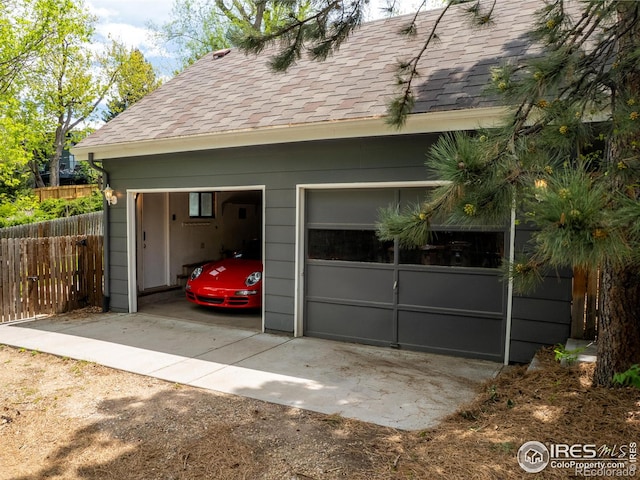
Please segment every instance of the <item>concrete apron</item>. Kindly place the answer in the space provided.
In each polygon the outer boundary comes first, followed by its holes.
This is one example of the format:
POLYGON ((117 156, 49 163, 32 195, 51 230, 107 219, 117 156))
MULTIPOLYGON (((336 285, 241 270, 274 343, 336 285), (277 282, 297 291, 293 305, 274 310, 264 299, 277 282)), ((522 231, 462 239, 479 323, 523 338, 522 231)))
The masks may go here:
POLYGON ((110 367, 169 381, 328 414, 336 414, 380 425, 406 430, 428 429, 475 397, 478 383, 497 375, 502 365, 493 362, 359 345, 304 337, 297 338, 261 333, 251 330, 206 324, 155 315, 105 313, 79 318, 64 316, 11 324, 0 325, 0 343, 12 346, 93 362, 110 367))

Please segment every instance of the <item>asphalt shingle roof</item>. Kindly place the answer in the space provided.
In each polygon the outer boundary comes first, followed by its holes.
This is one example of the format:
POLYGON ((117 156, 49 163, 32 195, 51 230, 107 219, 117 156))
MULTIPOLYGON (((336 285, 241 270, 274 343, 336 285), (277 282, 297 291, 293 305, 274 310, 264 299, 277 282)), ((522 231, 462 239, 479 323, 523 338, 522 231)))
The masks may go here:
MULTIPOLYGON (((268 50, 256 57, 233 49, 227 56, 216 59, 207 55, 82 141, 79 146, 92 147, 189 136, 343 120, 374 118, 385 115, 387 103, 396 92, 395 77, 397 61, 408 59, 418 51, 440 11, 423 12, 418 18, 418 35, 414 37, 400 36, 399 31, 413 16, 402 16, 363 24, 335 54, 322 63, 303 59, 285 73, 273 73, 267 65, 268 50)), ((438 29, 439 42, 429 47, 419 66, 420 77, 414 85, 417 100, 414 113, 470 109, 496 105, 494 101, 482 94, 490 77, 490 68, 527 52, 528 44, 525 34, 532 22, 532 12, 543 4, 541 0, 497 0, 493 26, 477 29, 471 26, 463 6, 454 8, 438 29)))

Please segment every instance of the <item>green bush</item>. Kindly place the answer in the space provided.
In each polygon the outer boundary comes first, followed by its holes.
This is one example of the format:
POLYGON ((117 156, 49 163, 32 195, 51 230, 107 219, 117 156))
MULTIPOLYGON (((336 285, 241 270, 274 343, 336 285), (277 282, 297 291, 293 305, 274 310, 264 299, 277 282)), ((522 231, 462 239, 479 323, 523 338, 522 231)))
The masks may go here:
POLYGON ((47 199, 39 203, 31 193, 22 195, 15 199, 10 199, 6 197, 0 197, 0 228, 26 224, 83 214, 102 210, 103 203, 101 193, 96 190, 89 196, 71 200, 57 199, 47 199))
POLYGON ((624 386, 632 386, 636 388, 640 389, 640 365, 634 363, 627 371, 614 374, 613 381, 618 384, 624 386))

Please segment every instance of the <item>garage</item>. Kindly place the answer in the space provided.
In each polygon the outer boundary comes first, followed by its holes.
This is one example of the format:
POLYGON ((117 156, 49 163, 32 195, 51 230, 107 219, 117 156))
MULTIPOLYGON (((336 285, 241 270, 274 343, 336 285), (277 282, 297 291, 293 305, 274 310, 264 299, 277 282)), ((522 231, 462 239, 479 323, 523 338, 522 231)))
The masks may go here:
MULTIPOLYGON (((208 262, 232 257, 250 248, 262 250, 263 226, 263 190, 224 190, 203 188, 189 191, 143 191, 132 193, 135 203, 136 284, 138 311, 169 313, 186 318, 213 323, 232 324, 258 329, 262 326, 261 311, 246 311, 240 308, 222 310, 194 305, 185 299, 184 288, 190 275, 196 267, 208 262)), ((241 298, 234 300, 237 307, 242 307, 241 298)))
MULTIPOLYGON (((453 47, 443 45, 425 53, 421 80, 415 84, 415 104, 402 129, 392 129, 386 121, 389 99, 397 94, 394 65, 398 51, 410 51, 415 39, 395 36, 405 22, 401 17, 362 25, 335 53, 320 64, 302 56, 286 76, 271 71, 266 50, 250 61, 237 49, 222 57, 205 57, 73 147, 75 157, 97 166, 118 201, 105 209, 105 306, 115 312, 138 312, 138 301, 148 293, 180 285, 191 265, 237 249, 257 232, 262 246, 264 274, 259 330, 275 334, 314 337, 504 361, 528 362, 539 347, 566 341, 571 323, 571 272, 549 272, 538 290, 524 294, 514 293, 511 282, 501 280, 500 260, 525 247, 529 235, 511 218, 508 226, 485 225, 474 230, 435 225, 433 238, 419 248, 404 251, 394 244, 381 244, 374 235, 378 209, 396 203, 407 204, 422 200, 425 188, 439 183, 437 173, 425 168, 425 158, 440 135, 495 127, 503 122, 504 107, 482 93, 494 67, 524 56, 530 47, 522 38, 526 23, 514 20, 521 12, 505 3, 499 10, 507 30, 475 37, 464 46, 454 34, 465 25, 451 23, 453 47), (394 49, 378 39, 395 38, 394 49)), ((438 19, 426 11, 414 20, 425 26, 438 19)))
POLYGON ((505 252, 505 228, 455 229, 450 226, 435 226, 433 236, 427 245, 411 250, 400 249, 397 243, 379 241, 374 233, 379 209, 394 204, 402 206, 420 202, 426 192, 423 188, 306 188, 305 195, 304 335, 337 340, 459 355, 500 361, 504 355, 505 333, 506 283, 501 281, 499 267, 505 252))

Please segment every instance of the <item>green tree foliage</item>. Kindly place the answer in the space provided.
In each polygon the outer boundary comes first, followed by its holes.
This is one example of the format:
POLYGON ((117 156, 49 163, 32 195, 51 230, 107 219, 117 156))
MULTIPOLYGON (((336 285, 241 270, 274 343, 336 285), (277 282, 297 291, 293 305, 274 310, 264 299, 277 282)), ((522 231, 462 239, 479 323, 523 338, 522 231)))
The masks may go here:
MULTIPOLYGON (((531 37, 542 48, 541 55, 495 69, 492 78, 493 92, 501 95, 514 109, 502 128, 474 135, 460 134, 441 137, 430 153, 429 167, 450 184, 441 188, 411 215, 403 214, 402 232, 392 227, 400 221, 387 211, 380 229, 383 238, 398 234, 419 243, 419 234, 437 213, 459 223, 474 224, 506 219, 514 203, 520 215, 536 229, 528 249, 506 268, 518 286, 532 286, 548 268, 571 267, 603 270, 603 308, 599 336, 599 359, 595 378, 598 384, 610 385, 614 374, 640 361, 640 329, 637 314, 640 309, 640 286, 638 221, 640 217, 640 159, 638 152, 640 137, 640 65, 639 60, 640 2, 590 1, 579 4, 557 0, 549 2, 539 10, 531 37)), ((401 111, 394 110, 395 122, 401 123, 401 111)))
MULTIPOLYGON (((428 168, 448 184, 435 190, 423 204, 405 212, 392 208, 382 213, 378 234, 384 239, 398 238, 401 243, 416 245, 426 243, 432 222, 446 221, 470 225, 506 223, 514 207, 521 218, 536 228, 531 244, 505 269, 519 286, 533 285, 547 270, 562 267, 598 268, 602 273, 602 308, 599 326, 598 357, 595 380, 599 385, 611 385, 614 374, 640 362, 640 155, 640 2, 619 0, 542 0, 529 36, 541 53, 494 69, 489 89, 513 108, 501 128, 470 134, 443 135, 429 153, 428 168)), ((280 42, 281 49, 270 61, 275 69, 284 70, 304 54, 320 61, 333 51, 361 22, 363 3, 330 1, 314 2, 312 12, 303 18, 294 17, 272 34, 245 33, 237 43, 248 52, 259 52, 269 43, 280 42)), ((418 52, 406 52, 411 59, 400 64, 397 74, 399 94, 389 102, 388 122, 400 129, 414 106, 413 88, 422 61, 450 9, 465 8, 476 24, 490 29, 497 0, 447 0, 418 52)), ((403 33, 414 36, 419 33, 411 21, 403 33)))
MULTIPOLYGON (((270 66, 277 71, 285 71, 305 54, 315 60, 323 61, 335 51, 364 20, 368 0, 341 1, 329 0, 316 0, 304 5, 299 12, 294 9, 291 15, 287 15, 278 25, 267 31, 259 31, 246 21, 233 31, 233 43, 249 53, 260 53, 266 46, 277 43, 282 47, 279 52, 270 59, 270 66)), ((292 4, 287 0, 276 0, 268 3, 277 8, 292 4)))
MULTIPOLYGON (((115 82, 114 89, 107 102, 108 111, 103 113, 103 120, 107 122, 114 118, 146 95, 160 86, 161 82, 156 76, 153 66, 145 59, 143 54, 137 49, 132 49, 124 55, 123 62, 118 76, 115 82)), ((114 56, 119 53, 114 52, 114 56)))
POLYGON ((18 193, 29 177, 29 162, 33 160, 33 149, 41 149, 41 138, 39 134, 41 127, 40 117, 33 103, 22 101, 26 87, 24 72, 30 69, 44 50, 57 28, 59 17, 51 1, 16 0, 14 1, 0 1, 0 194, 6 195, 18 193))
POLYGON ((0 174, 6 186, 18 191, 25 186, 25 179, 35 175, 37 186, 40 182, 37 173, 39 164, 46 159, 50 167, 50 185, 59 185, 59 165, 63 150, 68 147, 72 138, 84 131, 84 124, 95 115, 97 108, 118 77, 121 66, 127 59, 123 48, 115 43, 107 53, 97 57, 92 47, 94 18, 90 16, 81 0, 17 0, 9 2, 0 0, 0 121, 0 174))
POLYGON ((50 38, 54 35, 60 17, 54 3, 45 0, 41 1, 25 0, 0 0, 0 95, 9 94, 19 81, 22 72, 42 52, 50 38))
POLYGON ((114 83, 124 59, 123 48, 114 44, 108 55, 96 58, 90 47, 92 39, 94 19, 87 12, 83 4, 78 0, 58 0, 60 13, 64 20, 60 22, 55 34, 39 57, 32 71, 26 76, 30 100, 35 102, 40 113, 48 123, 47 128, 54 132, 54 145, 53 154, 49 160, 51 186, 59 186, 59 164, 64 149, 69 146, 70 133, 91 117, 114 83))
POLYGON ((306 0, 301 2, 254 0, 243 1, 213 0, 175 0, 172 9, 172 20, 161 26, 152 25, 159 43, 168 45, 179 54, 182 69, 188 66, 207 53, 232 46, 241 41, 245 34, 270 35, 277 32, 295 16, 303 15, 309 10, 310 2, 306 0))
POLYGON ((100 192, 96 190, 92 195, 71 200, 59 199, 49 199, 39 202, 30 191, 23 191, 16 195, 12 202, 0 201, 0 228, 26 224, 83 214, 102 210, 103 204, 103 198, 100 192))
POLYGON ((24 117, 26 113, 22 110, 20 102, 14 98, 8 98, 0 99, 0 154, 0 194, 10 195, 21 188, 28 178, 28 162, 32 159, 29 150, 25 145, 36 143, 37 139, 28 127, 28 119, 24 117))
POLYGON ((155 33, 156 40, 159 44, 167 45, 178 55, 180 63, 180 71, 207 53, 230 46, 225 34, 227 25, 224 17, 211 2, 200 0, 174 0, 170 21, 162 25, 150 25, 155 33))

